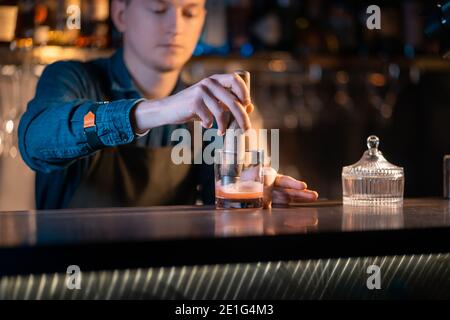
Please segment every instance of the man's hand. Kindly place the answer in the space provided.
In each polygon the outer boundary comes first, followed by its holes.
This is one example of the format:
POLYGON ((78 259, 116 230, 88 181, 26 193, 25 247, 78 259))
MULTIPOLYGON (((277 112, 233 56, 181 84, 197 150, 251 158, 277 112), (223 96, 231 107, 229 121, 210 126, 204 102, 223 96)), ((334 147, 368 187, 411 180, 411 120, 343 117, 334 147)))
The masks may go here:
POLYGON ((250 94, 248 89, 243 79, 238 74, 219 74, 204 79, 190 87, 176 94, 160 100, 149 100, 141 102, 134 108, 132 116, 135 132, 142 132, 155 127, 168 124, 180 124, 195 120, 200 120, 204 128, 210 128, 213 124, 214 118, 218 126, 218 131, 220 135, 224 134, 229 123, 230 112, 238 123, 241 129, 246 130, 251 128, 250 118, 248 114, 253 111, 254 107, 251 103, 250 94))
POLYGON ((308 191, 306 183, 295 179, 289 176, 279 174, 272 168, 264 168, 264 208, 270 208, 272 203, 275 204, 287 205, 292 202, 311 202, 316 201, 318 197, 318 192, 309 190, 308 191))

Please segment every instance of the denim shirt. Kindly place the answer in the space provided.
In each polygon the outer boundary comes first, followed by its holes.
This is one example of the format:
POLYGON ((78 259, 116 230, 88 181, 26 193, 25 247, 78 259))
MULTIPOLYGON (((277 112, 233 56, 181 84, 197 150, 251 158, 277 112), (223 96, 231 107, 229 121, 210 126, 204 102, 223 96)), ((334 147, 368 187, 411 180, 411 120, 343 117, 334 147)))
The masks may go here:
MULTIPOLYGON (((83 127, 83 118, 93 104, 99 104, 96 116, 97 133, 102 143, 108 148, 132 143, 143 146, 158 147, 170 145, 169 136, 174 129, 181 126, 170 125, 152 129, 148 135, 140 138, 135 136, 130 120, 130 110, 143 98, 134 85, 123 59, 123 49, 118 49, 112 57, 93 60, 85 63, 77 61, 60 61, 47 66, 39 80, 34 98, 30 101, 19 125, 19 148, 23 159, 28 166, 36 171, 36 209, 50 209, 66 207, 88 169, 93 153, 102 151, 93 151, 87 142, 83 127)), ((198 173, 204 179, 213 179, 211 169, 198 173)), ((204 203, 212 203, 213 198, 211 194, 201 196, 204 203)))

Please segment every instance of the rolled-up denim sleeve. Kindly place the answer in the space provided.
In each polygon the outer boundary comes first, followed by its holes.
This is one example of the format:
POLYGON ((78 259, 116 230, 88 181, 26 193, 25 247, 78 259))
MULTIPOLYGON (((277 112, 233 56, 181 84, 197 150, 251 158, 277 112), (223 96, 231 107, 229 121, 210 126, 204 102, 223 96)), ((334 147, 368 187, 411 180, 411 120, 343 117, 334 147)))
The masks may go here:
POLYGON ((132 142, 135 137, 131 124, 130 117, 131 109, 142 99, 128 99, 109 102, 86 100, 85 86, 90 84, 85 82, 82 66, 74 62, 59 62, 46 67, 37 85, 35 97, 29 103, 26 111, 20 120, 19 129, 19 146, 22 157, 29 167, 36 171, 49 172, 64 168, 79 158, 88 156, 94 152, 88 144, 83 130, 83 117, 94 104, 99 104, 96 116, 97 131, 100 139, 105 146, 115 146, 132 142))

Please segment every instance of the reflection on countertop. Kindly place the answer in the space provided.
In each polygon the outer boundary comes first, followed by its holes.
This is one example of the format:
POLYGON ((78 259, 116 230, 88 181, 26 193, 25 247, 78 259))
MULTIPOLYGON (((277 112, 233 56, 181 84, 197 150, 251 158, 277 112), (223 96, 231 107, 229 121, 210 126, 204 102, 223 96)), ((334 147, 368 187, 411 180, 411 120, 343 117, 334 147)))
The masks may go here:
POLYGON ((354 206, 344 205, 343 209, 342 230, 347 231, 367 230, 374 229, 400 229, 404 227, 403 214, 403 205, 389 206, 354 206))
POLYGON ((290 214, 277 215, 276 211, 269 210, 266 214, 262 211, 246 212, 236 212, 232 210, 220 210, 215 217, 215 236, 238 236, 261 235, 274 235, 286 233, 305 233, 316 230, 318 222, 316 208, 309 208, 309 210, 298 212, 293 212, 290 214))
POLYGON ((242 237, 340 233, 354 231, 419 229, 450 228, 450 201, 442 199, 407 199, 402 207, 397 208, 381 207, 347 207, 336 201, 320 201, 315 203, 303 204, 282 208, 275 207, 270 210, 257 209, 217 210, 208 206, 178 206, 135 208, 106 208, 39 211, 0 212, 0 247, 18 247, 25 246, 125 242, 133 242, 190 239, 210 239, 236 237, 242 237))
POLYGON ((34 211, 30 211, 25 214, 21 212, 6 212, 0 214, 0 246, 7 247, 13 247, 18 246, 36 244, 37 228, 36 215, 34 211))

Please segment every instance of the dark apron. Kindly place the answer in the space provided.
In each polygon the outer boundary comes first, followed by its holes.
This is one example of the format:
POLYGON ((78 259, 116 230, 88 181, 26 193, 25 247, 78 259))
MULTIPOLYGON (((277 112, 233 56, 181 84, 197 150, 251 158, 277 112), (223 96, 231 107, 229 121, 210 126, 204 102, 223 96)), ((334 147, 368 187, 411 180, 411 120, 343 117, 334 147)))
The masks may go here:
POLYGON ((116 207, 195 204, 196 181, 193 165, 187 164, 175 165, 171 159, 172 146, 158 147, 153 148, 137 146, 136 144, 104 149, 98 152, 92 157, 91 162, 87 171, 69 204, 70 208, 93 207, 116 207))

